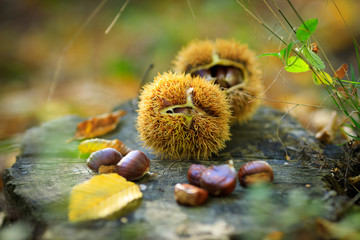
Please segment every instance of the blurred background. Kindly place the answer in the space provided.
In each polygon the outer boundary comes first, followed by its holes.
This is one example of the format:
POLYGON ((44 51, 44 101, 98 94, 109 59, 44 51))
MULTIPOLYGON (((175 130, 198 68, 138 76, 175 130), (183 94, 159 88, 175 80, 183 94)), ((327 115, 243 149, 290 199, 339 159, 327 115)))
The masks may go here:
MULTIPOLYGON (((54 118, 70 114, 75 114, 87 117, 111 111, 115 106, 137 96, 141 81, 150 64, 155 65, 146 78, 149 82, 157 74, 171 69, 172 60, 181 47, 195 39, 233 38, 250 46, 258 55, 278 51, 285 47, 245 11, 236 1, 200 0, 195 1, 189 0, 178 1, 160 0, 153 1, 131 0, 107 35, 105 32, 126 1, 104 0, 53 1, 41 0, 3 0, 0 9, 0 158, 0 172, 11 165, 15 160, 22 134, 27 129, 54 118)), ((335 69, 343 63, 355 64, 355 53, 350 33, 337 11, 332 1, 322 0, 292 0, 293 4, 304 20, 318 18, 319 24, 314 36, 319 46, 323 50, 335 69)), ((296 74, 287 74, 282 70, 283 66, 279 59, 272 57, 263 57, 259 59, 263 73, 263 78, 267 89, 262 97, 266 99, 315 105, 323 104, 327 109, 327 94, 319 87, 314 85, 310 73, 296 74)), ((244 4, 287 41, 289 37, 263 1, 252 1, 244 0, 244 4)), ((358 13, 360 1, 354 0, 341 0, 336 2, 354 36, 358 37, 360 33, 358 13)), ((301 23, 285 0, 275 1, 294 27, 298 27, 301 23)), ((300 106, 290 113, 301 117, 305 127, 309 121, 308 113, 315 109, 300 106)), ((286 111, 294 106, 273 101, 263 100, 264 104, 286 111)), ((277 12, 272 1, 267 2, 277 12)))

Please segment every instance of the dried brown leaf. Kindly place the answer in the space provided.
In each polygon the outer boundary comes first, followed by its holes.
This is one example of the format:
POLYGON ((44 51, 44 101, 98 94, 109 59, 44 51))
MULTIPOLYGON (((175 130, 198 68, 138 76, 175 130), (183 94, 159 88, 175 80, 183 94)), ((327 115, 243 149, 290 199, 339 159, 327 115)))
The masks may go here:
POLYGON ((73 140, 82 140, 82 139, 98 137, 110 132, 115 129, 118 123, 120 118, 126 114, 126 111, 122 110, 119 110, 114 112, 105 114, 98 116, 93 117, 84 121, 80 122, 77 126, 76 132, 74 137, 67 142, 69 142, 73 140))
POLYGON ((317 44, 318 43, 311 43, 311 51, 315 53, 316 54, 318 54, 319 50, 319 48, 317 44))
POLYGON ((344 79, 342 78, 344 78, 346 74, 348 69, 348 65, 344 63, 345 64, 343 64, 335 71, 334 78, 344 79))

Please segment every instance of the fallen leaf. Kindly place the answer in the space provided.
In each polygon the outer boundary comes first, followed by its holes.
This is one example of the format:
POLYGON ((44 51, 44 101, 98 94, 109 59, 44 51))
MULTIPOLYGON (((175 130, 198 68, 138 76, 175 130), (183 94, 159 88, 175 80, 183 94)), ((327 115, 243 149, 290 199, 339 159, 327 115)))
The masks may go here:
POLYGON ((283 239, 284 235, 284 233, 280 231, 274 231, 269 233, 262 239, 267 240, 279 240, 283 239))
POLYGON ((350 177, 348 178, 351 183, 351 184, 355 184, 359 182, 360 182, 360 175, 354 177, 350 177))
POLYGON ((80 143, 78 147, 80 152, 83 154, 89 154, 96 151, 107 148, 113 148, 120 152, 123 156, 124 156, 129 153, 133 149, 127 147, 124 143, 117 139, 111 140, 110 140, 95 138, 96 139, 92 139, 86 140, 80 143))
POLYGON ((71 193, 70 198, 68 217, 69 221, 74 222, 86 221, 103 218, 108 218, 113 216, 122 215, 132 210, 139 205, 142 194, 138 186, 134 183, 129 181, 115 173, 108 174, 97 175, 85 182, 74 186, 71 193))
POLYGON ((319 51, 319 49, 317 43, 311 43, 311 51, 315 53, 316 55, 319 51))
POLYGON ((341 127, 342 131, 341 130, 341 135, 345 140, 349 141, 354 140, 354 139, 356 135, 356 133, 352 127, 345 125, 341 127))
POLYGON ((348 99, 352 98, 356 94, 357 88, 354 87, 350 85, 350 86, 345 87, 345 88, 341 86, 338 86, 336 89, 336 90, 339 94, 337 95, 342 98, 348 99))
POLYGON ((342 78, 344 78, 346 74, 348 69, 348 65, 344 63, 345 64, 343 64, 335 71, 334 78, 344 79, 342 78))
POLYGON ((328 144, 334 139, 337 128, 337 113, 336 111, 332 111, 330 116, 328 116, 328 118, 326 122, 324 122, 324 126, 317 132, 315 136, 319 141, 323 143, 328 144))
POLYGON ((124 116, 127 112, 123 110, 118 110, 118 111, 97 116, 91 118, 81 122, 77 125, 77 130, 76 128, 75 136, 69 140, 67 141, 69 142, 73 140, 80 140, 88 138, 92 138, 96 137, 101 136, 115 129, 119 121, 120 117, 124 116))

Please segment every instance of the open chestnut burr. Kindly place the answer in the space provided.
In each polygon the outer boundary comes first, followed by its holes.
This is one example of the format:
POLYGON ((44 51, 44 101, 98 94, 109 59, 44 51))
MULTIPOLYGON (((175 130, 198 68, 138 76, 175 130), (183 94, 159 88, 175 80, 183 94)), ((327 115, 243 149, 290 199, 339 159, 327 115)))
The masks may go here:
POLYGON ((213 41, 208 40, 200 41, 194 41, 189 44, 180 50, 173 62, 173 69, 177 72, 182 72, 189 73, 193 76, 199 76, 220 86, 226 93, 232 108, 233 118, 241 123, 249 119, 257 109, 260 104, 260 100, 258 98, 263 91, 263 84, 261 80, 261 72, 256 61, 255 54, 245 45, 233 40, 217 39, 213 41))

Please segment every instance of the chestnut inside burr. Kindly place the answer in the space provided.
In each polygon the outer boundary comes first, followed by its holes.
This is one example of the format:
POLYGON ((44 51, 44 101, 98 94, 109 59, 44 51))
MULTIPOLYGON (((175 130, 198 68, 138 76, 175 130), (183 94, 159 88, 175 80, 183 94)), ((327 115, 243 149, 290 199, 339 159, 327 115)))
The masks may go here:
POLYGON ((216 65, 206 69, 201 69, 192 73, 192 76, 198 76, 206 78, 204 79, 208 81, 209 81, 213 80, 223 88, 229 88, 233 86, 237 85, 243 82, 244 80, 244 75, 241 69, 231 66, 216 65))
POLYGON ((193 110, 191 107, 175 107, 175 108, 167 110, 166 113, 170 114, 177 113, 182 113, 187 115, 191 115, 191 114, 193 110))
POLYGON ((187 102, 184 104, 169 106, 161 110, 160 113, 165 114, 177 115, 181 115, 185 117, 188 125, 189 126, 191 125, 192 119, 195 116, 206 116, 204 115, 216 117, 218 116, 213 112, 207 109, 203 109, 200 107, 195 106, 193 102, 192 95, 193 88, 190 88, 186 90, 186 98, 187 102))

